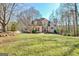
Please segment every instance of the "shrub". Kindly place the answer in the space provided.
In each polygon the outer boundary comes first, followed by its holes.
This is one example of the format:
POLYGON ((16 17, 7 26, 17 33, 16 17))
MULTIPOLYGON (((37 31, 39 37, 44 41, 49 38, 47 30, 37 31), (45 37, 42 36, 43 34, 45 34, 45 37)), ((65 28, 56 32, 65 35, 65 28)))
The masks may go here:
POLYGON ((57 34, 57 30, 54 30, 54 33, 57 34))
POLYGON ((11 27, 11 31, 16 31, 16 24, 12 24, 11 27))
POLYGON ((36 30, 32 30, 32 33, 36 33, 38 31, 36 30))

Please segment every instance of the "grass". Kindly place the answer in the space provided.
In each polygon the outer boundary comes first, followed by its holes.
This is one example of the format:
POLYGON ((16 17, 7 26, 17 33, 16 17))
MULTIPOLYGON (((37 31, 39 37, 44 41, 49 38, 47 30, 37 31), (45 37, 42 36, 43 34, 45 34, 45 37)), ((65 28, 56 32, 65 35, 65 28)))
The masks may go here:
POLYGON ((0 53, 8 53, 9 57, 10 55, 14 56, 12 55, 17 56, 79 56, 79 37, 64 36, 60 35, 52 34, 21 34, 17 35, 13 37, 8 37, 0 38, 0 43, 1 41, 0 46, 0 53))

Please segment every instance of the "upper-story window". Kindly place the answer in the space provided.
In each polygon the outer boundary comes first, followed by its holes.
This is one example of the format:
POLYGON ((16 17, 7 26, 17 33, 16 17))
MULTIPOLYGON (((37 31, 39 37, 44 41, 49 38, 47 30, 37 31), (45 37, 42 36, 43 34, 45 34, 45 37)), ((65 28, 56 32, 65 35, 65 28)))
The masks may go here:
POLYGON ((50 28, 53 29, 53 27, 50 28))

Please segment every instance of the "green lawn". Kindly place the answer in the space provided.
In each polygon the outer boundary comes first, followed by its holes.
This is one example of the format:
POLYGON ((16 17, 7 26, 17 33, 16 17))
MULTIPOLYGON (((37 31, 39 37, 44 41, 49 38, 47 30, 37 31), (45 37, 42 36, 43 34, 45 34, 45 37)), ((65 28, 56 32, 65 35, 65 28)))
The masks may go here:
MULTIPOLYGON (((70 37, 66 36, 59 35, 53 34, 21 34, 14 36, 16 38, 13 38, 13 39, 10 37, 8 37, 12 39, 13 40, 11 41, 10 41, 3 43, 0 44, 0 53, 8 53, 8 55, 12 55, 23 56, 73 56, 71 55, 77 56, 78 55, 79 57, 79 37, 72 37, 68 36, 70 37)), ((5 39, 7 40, 6 37, 5 39)))

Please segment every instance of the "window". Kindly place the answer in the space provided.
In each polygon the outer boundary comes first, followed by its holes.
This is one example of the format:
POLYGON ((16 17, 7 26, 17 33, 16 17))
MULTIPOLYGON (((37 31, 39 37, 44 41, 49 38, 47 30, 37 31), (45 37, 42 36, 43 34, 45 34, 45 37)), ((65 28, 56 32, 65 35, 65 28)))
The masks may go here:
POLYGON ((53 29, 53 27, 50 28, 53 29))
POLYGON ((38 30, 39 32, 39 27, 38 30))

